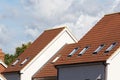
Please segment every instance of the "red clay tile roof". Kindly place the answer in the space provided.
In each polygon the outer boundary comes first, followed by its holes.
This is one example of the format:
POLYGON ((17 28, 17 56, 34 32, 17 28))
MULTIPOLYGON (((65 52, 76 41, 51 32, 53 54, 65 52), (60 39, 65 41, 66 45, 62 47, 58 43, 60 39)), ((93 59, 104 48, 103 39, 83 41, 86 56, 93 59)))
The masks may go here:
POLYGON ((62 28, 58 28, 44 31, 30 46, 30 47, 25 50, 17 59, 21 59, 20 60, 16 65, 12 66, 13 65, 8 66, 8 67, 4 72, 4 73, 7 72, 13 72, 20 71, 23 67, 24 69, 24 65, 25 67, 37 54, 51 42, 64 28, 65 30, 65 27, 60 27, 62 28), (27 58, 29 58, 27 62, 23 65, 21 67, 21 63, 27 58))
POLYGON ((120 46, 120 13, 117 13, 113 14, 105 15, 91 30, 80 40, 79 41, 79 42, 75 44, 71 44, 64 48, 59 53, 59 54, 61 53, 62 55, 60 59, 58 60, 57 61, 55 64, 56 65, 73 64, 89 62, 106 61, 120 46), (106 53, 104 53, 107 48, 113 43, 116 42, 117 42, 117 44, 110 52, 106 53), (105 44, 105 45, 97 54, 93 54, 93 53, 101 44, 105 44), (87 47, 85 46, 89 46, 89 47, 85 53, 83 55, 79 56, 78 55, 84 47, 87 47), (75 47, 79 47, 78 51, 70 57, 67 57, 74 48, 77 48, 75 47))
POLYGON ((57 71, 52 63, 48 62, 45 66, 34 75, 33 78, 39 78, 52 77, 57 76, 57 71))

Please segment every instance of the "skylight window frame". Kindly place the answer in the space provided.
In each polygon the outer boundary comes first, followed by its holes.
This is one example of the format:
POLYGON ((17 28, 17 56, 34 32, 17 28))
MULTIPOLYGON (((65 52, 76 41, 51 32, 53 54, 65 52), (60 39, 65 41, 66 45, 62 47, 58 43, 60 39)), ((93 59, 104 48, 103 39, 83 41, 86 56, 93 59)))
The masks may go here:
POLYGON ((78 55, 79 56, 83 55, 89 48, 91 46, 87 46, 85 47, 84 47, 78 55))
POLYGON ((29 57, 28 57, 23 60, 25 61, 22 61, 20 65, 24 65, 29 59, 29 57))
POLYGON ((93 53, 93 54, 97 54, 97 53, 101 51, 99 50, 102 50, 104 48, 105 44, 101 44, 93 53))
POLYGON ((117 42, 112 43, 107 49, 106 49, 104 53, 107 53, 111 51, 117 44, 117 42))
POLYGON ((77 47, 73 49, 68 56, 69 57, 70 57, 76 53, 78 51, 79 47, 77 47))
POLYGON ((53 58, 55 59, 51 62, 54 63, 60 58, 60 55, 55 58, 53 58))
POLYGON ((20 61, 20 60, 21 59, 16 59, 16 61, 11 65, 14 66, 20 61))

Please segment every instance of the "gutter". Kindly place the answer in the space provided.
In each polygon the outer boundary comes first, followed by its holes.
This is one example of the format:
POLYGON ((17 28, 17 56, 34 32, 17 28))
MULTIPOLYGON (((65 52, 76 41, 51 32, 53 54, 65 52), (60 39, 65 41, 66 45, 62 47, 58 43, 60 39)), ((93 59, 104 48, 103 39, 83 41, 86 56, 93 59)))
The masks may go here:
POLYGON ((111 63, 106 61, 104 65, 105 65, 105 80, 108 80, 108 76, 109 72, 108 74, 109 69, 108 69, 110 64, 111 63))

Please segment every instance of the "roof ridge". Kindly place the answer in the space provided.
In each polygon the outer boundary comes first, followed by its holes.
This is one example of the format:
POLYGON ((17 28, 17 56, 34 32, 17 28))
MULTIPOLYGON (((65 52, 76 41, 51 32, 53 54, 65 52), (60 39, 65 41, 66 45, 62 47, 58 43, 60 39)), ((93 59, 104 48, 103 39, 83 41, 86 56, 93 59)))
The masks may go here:
POLYGON ((65 26, 60 26, 62 27, 57 27, 49 28, 43 31, 46 31, 58 29, 62 29, 63 27, 63 29, 67 27, 65 26))
POLYGON ((112 12, 114 13, 109 13, 104 15, 104 16, 108 16, 118 14, 120 15, 120 12, 112 12))

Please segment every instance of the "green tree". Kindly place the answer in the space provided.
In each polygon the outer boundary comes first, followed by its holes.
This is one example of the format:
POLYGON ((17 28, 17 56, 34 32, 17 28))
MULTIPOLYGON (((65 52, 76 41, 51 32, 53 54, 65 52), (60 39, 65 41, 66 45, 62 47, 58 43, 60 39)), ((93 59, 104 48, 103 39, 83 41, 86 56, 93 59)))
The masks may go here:
POLYGON ((22 44, 22 46, 16 48, 15 53, 16 54, 5 54, 5 63, 8 65, 10 65, 20 54, 24 52, 24 50, 28 48, 31 44, 31 42, 26 43, 28 44, 22 44))

